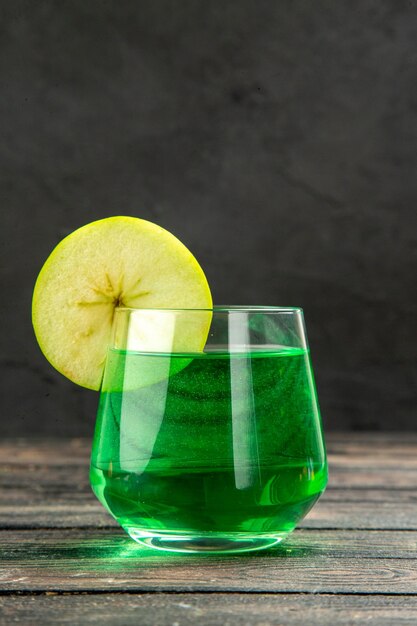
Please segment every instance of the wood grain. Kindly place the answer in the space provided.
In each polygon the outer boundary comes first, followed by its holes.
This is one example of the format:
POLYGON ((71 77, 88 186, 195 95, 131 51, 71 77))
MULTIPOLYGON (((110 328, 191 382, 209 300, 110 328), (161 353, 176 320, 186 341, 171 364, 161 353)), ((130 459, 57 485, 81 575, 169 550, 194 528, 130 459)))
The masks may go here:
POLYGON ((166 594, 162 593, 148 594, 116 593, 112 594, 15 596, 0 597, 0 625, 8 626, 12 623, 49 626, 59 624, 113 626, 117 625, 132 626, 297 626, 304 624, 326 626, 347 626, 367 624, 374 626, 414 626, 417 622, 417 598, 406 596, 381 596, 277 594, 252 594, 220 593, 212 594, 190 593, 166 594))
POLYGON ((82 440, 20 440, 0 442, 0 624, 21 623, 117 624, 202 625, 270 625, 289 624, 330 625, 365 623, 380 625, 417 624, 417 434, 349 434, 337 433, 328 438, 330 477, 328 489, 299 528, 279 547, 263 552, 237 556, 180 555, 160 553, 139 546, 130 540, 96 500, 90 489, 88 475, 90 441, 82 440))
MULTIPOLYGON (((394 558, 417 559, 417 531, 379 531, 357 530, 315 530, 297 529, 280 545, 262 553, 266 558, 288 556, 329 556, 340 558, 394 558)), ((120 558, 122 563, 126 553, 130 559, 155 557, 156 562, 160 562, 161 553, 150 549, 143 548, 131 540, 118 525, 114 528, 102 529, 65 529, 17 531, 0 531, 0 543, 2 547, 2 559, 0 567, 4 567, 7 559, 15 560, 21 558, 37 561, 38 555, 47 556, 55 546, 59 549, 61 556, 71 556, 74 550, 85 550, 90 557, 98 547, 109 552, 116 547, 114 558, 120 558)), ((190 557, 194 560, 209 558, 214 561, 220 557, 216 555, 199 557, 195 555, 190 557)))
MULTIPOLYGON (((326 492, 301 525, 304 528, 322 528, 394 529, 417 530, 417 496, 415 488, 417 481, 417 434, 344 435, 337 433, 328 438, 330 480, 326 492)), ((22 440, 4 441, 0 443, 0 528, 91 528, 116 526, 115 522, 95 499, 89 487, 88 473, 90 441, 82 439, 67 440, 22 440)))
MULTIPOLYGON (((393 465, 404 462, 405 457, 415 461, 415 452, 417 444, 417 432, 402 433, 391 433, 330 433, 326 436, 327 444, 327 450, 329 457, 335 456, 338 463, 343 463, 343 458, 347 456, 349 461, 355 457, 363 462, 377 460, 380 456, 382 461, 388 462, 393 465)), ((0 442, 0 462, 13 464, 76 465, 85 465, 89 460, 91 441, 85 438, 62 439, 50 438, 35 438, 5 439, 0 442)))
POLYGON ((87 531, 83 534, 67 531, 65 535, 56 531, 8 533, 0 539, 3 547, 0 579, 3 590, 91 591, 95 589, 133 591, 221 591, 225 589, 235 591, 325 593, 417 593, 417 533, 405 533, 402 540, 399 533, 318 533, 299 531, 281 547, 262 553, 237 556, 164 555, 137 545, 119 533, 104 533, 87 531), (360 545, 366 542, 367 547, 364 551, 360 545))
MULTIPOLYGON (((27 471, 20 487, 18 477, 10 481, 10 485, 6 486, 8 475, 3 472, 0 489, 0 528, 93 528, 118 525, 96 499, 91 490, 87 480, 67 484, 61 488, 55 472, 53 478, 47 470, 40 475, 35 476, 27 471)), ((301 523, 302 528, 335 528, 392 529, 417 530, 417 495, 414 486, 400 489, 336 488, 329 487, 318 503, 301 523)))
MULTIPOLYGON (((323 498, 300 524, 302 528, 342 529, 417 530, 417 508, 415 503, 393 502, 388 502, 377 505, 373 502, 361 501, 357 502, 327 501, 323 498)), ((56 528, 96 528, 117 527, 117 524, 92 495, 83 503, 54 503, 51 499, 35 505, 30 504, 20 505, 12 504, 0 506, 0 528, 7 529, 56 528)))

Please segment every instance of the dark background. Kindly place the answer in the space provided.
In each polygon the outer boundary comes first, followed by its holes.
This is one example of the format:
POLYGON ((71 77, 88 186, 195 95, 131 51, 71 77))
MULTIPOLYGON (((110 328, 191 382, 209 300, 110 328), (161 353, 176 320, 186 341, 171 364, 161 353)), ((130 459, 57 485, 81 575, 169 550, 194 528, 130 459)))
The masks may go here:
POLYGON ((20 2, 0 1, 0 124, 0 164, 2 238, 1 289, 1 434, 91 435, 98 395, 71 384, 51 368, 37 348, 30 322, 31 294, 35 278, 47 256, 62 237, 88 221, 116 214, 134 215, 154 221, 173 232, 190 248, 204 267, 217 303, 299 305, 304 308, 325 425, 329 429, 414 429, 417 392, 417 175, 417 8, 414 2, 361 1, 157 0, 88 0, 20 2))

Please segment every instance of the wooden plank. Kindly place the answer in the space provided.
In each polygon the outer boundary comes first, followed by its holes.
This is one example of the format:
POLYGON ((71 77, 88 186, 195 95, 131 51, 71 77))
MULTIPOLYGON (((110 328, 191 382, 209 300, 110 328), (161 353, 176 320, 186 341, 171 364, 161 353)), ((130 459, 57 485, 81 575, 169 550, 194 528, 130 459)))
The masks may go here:
POLYGON ((183 565, 177 564, 166 558, 161 558, 158 564, 136 562, 132 570, 124 564, 115 571, 113 563, 73 563, 71 571, 58 569, 64 564, 55 562, 55 558, 37 565, 9 568, 1 582, 3 589, 17 592, 34 591, 88 592, 100 590, 112 592, 116 590, 138 592, 150 591, 193 592, 201 591, 216 592, 227 590, 239 592, 348 593, 417 594, 416 561, 360 559, 360 564, 355 560, 343 559, 343 570, 341 564, 333 559, 321 557, 320 561, 305 558, 294 558, 289 561, 281 558, 265 563, 265 559, 257 562, 241 558, 233 561, 206 560, 204 564, 183 560, 183 565))
POLYGON ((43 505, 24 505, 16 507, 15 505, 3 506, 0 507, 0 529, 14 529, 18 528, 22 529, 41 528, 86 528, 117 527, 117 523, 105 510, 100 504, 93 499, 91 504, 78 504, 74 505, 69 503, 61 504, 46 503, 43 505))
POLYGON ((393 453, 389 455, 379 454, 374 454, 370 447, 367 454, 358 453, 346 454, 328 453, 328 459, 329 465, 335 468, 352 468, 366 470, 364 469, 383 468, 392 469, 396 470, 401 469, 409 469, 415 472, 417 468, 417 460, 416 455, 417 447, 413 447, 413 453, 406 454, 401 448, 397 452, 398 457, 393 453))
POLYGON ((417 503, 399 502, 381 502, 376 506, 374 502, 364 501, 348 502, 323 500, 314 507, 299 526, 309 528, 334 528, 379 529, 392 529, 417 530, 417 503))
MULTIPOLYGON (((46 489, 58 497, 62 492, 67 492, 68 496, 82 492, 90 492, 88 475, 89 471, 88 465, 80 466, 63 465, 59 466, 46 466, 6 465, 0 463, 0 489, 9 497, 15 490, 28 489, 33 495, 46 489)), ((406 466, 394 469, 376 465, 370 468, 364 468, 355 466, 347 467, 338 467, 334 464, 330 464, 329 470, 330 474, 328 489, 344 487, 366 489, 415 489, 417 482, 417 471, 406 466)))
POLYGON ((299 595, 241 594, 119 594, 97 595, 75 596, 55 595, 0 597, 0 624, 6 626, 14 622, 24 625, 42 624, 46 626, 60 624, 75 624, 109 626, 122 625, 127 626, 197 626, 291 626, 305 624, 312 626, 351 626, 355 624, 369 624, 377 626, 414 626, 417 622, 417 598, 404 596, 299 595))
MULTIPOLYGON (((258 554, 269 556, 301 556, 305 554, 320 556, 331 556, 340 558, 394 558, 417 559, 417 531, 379 531, 357 530, 330 530, 296 529, 281 545, 258 554)), ((43 542, 47 542, 46 555, 55 547, 64 554, 70 554, 75 545, 79 549, 86 549, 90 554, 93 547, 111 551, 115 547, 122 552, 125 547, 128 554, 135 558, 135 547, 139 552, 142 548, 139 544, 135 544, 119 526, 114 528, 94 529, 67 529, 15 531, 0 531, 0 542, 3 558, 17 558, 28 551, 27 558, 36 559, 38 554, 43 554, 43 542)), ((149 549, 143 549, 143 554, 147 557, 154 557, 159 561, 162 553, 149 549)))
POLYGON ((329 487, 346 487, 392 489, 405 488, 413 489, 416 484, 416 477, 417 471, 413 468, 409 468, 405 461, 402 466, 395 468, 389 468, 376 463, 371 467, 364 468, 360 466, 353 466, 337 467, 335 463, 329 462, 329 487))
MULTIPOLYGON (((33 487, 46 482, 60 486, 72 485, 76 487, 80 481, 84 484, 88 484, 89 466, 87 461, 82 465, 63 464, 59 465, 11 464, 0 463, 0 485, 7 487, 13 483, 22 485, 29 484, 33 487)), ((407 480, 406 486, 413 487, 412 481, 417 476, 417 470, 409 465, 405 459, 394 468, 386 467, 383 462, 379 463, 375 460, 372 465, 366 466, 352 463, 343 465, 335 461, 329 462, 330 478, 329 486, 343 486, 346 475, 350 481, 358 474, 361 481, 358 486, 368 486, 384 488, 401 486, 398 482, 398 477, 404 476, 401 481, 407 480), (368 475, 372 482, 368 485, 368 475)))
MULTIPOLYGON (((340 499, 334 500, 327 499, 323 498, 299 525, 304 528, 345 529, 417 530, 417 506, 415 502, 408 502, 400 499, 375 503, 375 501, 364 499, 344 502, 340 499)), ((89 528, 118 526, 112 518, 92 495, 88 498, 74 503, 69 500, 55 502, 52 498, 33 504, 0 504, 0 528, 7 529, 52 528, 89 528)))
POLYGON ((370 442, 383 445, 387 444, 389 445, 397 443, 412 443, 417 444, 417 431, 397 431, 393 430, 391 431, 385 430, 383 431, 330 431, 325 433, 325 436, 328 443, 356 443, 359 445, 365 444, 366 446, 370 442))
POLYGON ((371 489, 367 487, 362 488, 358 487, 351 488, 347 487, 334 487, 331 483, 321 497, 320 503, 331 501, 345 503, 351 502, 352 503, 362 502, 371 503, 395 503, 399 505, 402 503, 413 503, 417 504, 417 493, 416 489, 404 488, 400 489, 388 488, 377 488, 371 489))
POLYGON ((45 465, 51 466, 56 465, 83 465, 88 464, 91 447, 91 440, 84 438, 61 439, 51 438, 19 438, 17 439, 5 439, 0 442, 0 461, 4 464, 45 465))
MULTIPOLYGON (((86 439, 51 440, 45 439, 25 440, 5 440, 0 443, 0 461, 1 465, 60 466, 89 466, 91 441, 86 439)), ((410 437, 411 441, 405 442, 398 441, 382 443, 370 440, 368 444, 361 440, 356 443, 345 441, 330 441, 327 447, 329 460, 337 466, 373 467, 374 463, 384 468, 384 464, 394 468, 399 468, 406 465, 416 468, 417 437, 410 437)))
MULTIPOLYGON (((330 433, 326 435, 327 447, 329 456, 348 457, 348 462, 361 460, 366 463, 372 458, 379 458, 394 467, 402 463, 406 456, 411 461, 416 461, 417 439, 417 432, 397 433, 330 433)), ((27 439, 22 438, 18 439, 5 439, 0 442, 0 463, 5 464, 66 465, 88 465, 91 447, 91 440, 84 438, 61 439, 51 438, 33 438, 27 439)))
POLYGON ((58 531, 2 533, 2 561, 0 571, 1 591, 27 592, 43 591, 77 592, 106 591, 175 591, 180 592, 217 591, 256 592, 417 594, 417 582, 416 533, 374 533, 356 534, 340 533, 310 535, 301 531, 280 548, 240 556, 200 555, 183 555, 160 553, 137 545, 125 536, 97 531, 76 535, 75 531, 64 533, 58 531))
MULTIPOLYGON (((4 441, 0 443, 0 486, 10 495, 10 490, 27 485, 34 491, 41 492, 43 485, 48 484, 50 489, 55 485, 55 496, 64 493, 68 487, 66 497, 71 499, 73 494, 82 490, 88 491, 89 441, 82 439, 66 440, 30 440, 4 441)), ((374 445, 365 444, 358 438, 355 444, 348 439, 339 443, 334 441, 329 446, 329 464, 330 474, 329 489, 333 487, 390 488, 409 488, 414 489, 417 482, 417 442, 417 434, 411 433, 408 441, 399 440, 388 443, 375 442, 374 445)))
MULTIPOLYGON (((52 471, 48 468, 43 468, 34 474, 22 468, 19 472, 6 470, 0 466, 0 506, 11 504, 16 505, 27 505, 44 504, 48 500, 58 503, 81 504, 90 504, 95 501, 95 497, 90 487, 87 471, 69 473, 67 468, 56 468, 52 471)), ((333 474, 325 492, 321 497, 320 502, 334 501, 349 502, 376 502, 381 503, 388 502, 401 503, 405 502, 417 504, 417 492, 414 482, 410 481, 403 487, 398 486, 392 487, 382 486, 369 487, 365 482, 355 486, 349 486, 346 476, 344 482, 348 484, 336 485, 333 474)), ((358 473, 357 478, 358 483, 363 474, 358 473)))
MULTIPOLYGON (((331 437, 332 445, 340 447, 340 453, 330 456, 330 482, 325 494, 303 523, 304 528, 346 528, 417 529, 417 501, 415 489, 417 482, 417 469, 411 466, 417 459, 417 433, 407 438, 393 436, 394 444, 381 435, 367 438, 376 440, 375 446, 363 445, 363 438, 338 435, 339 439, 331 437), (397 466, 387 467, 387 450, 391 444, 408 453, 390 455, 391 461, 397 466), (377 450, 385 452, 378 457, 377 450), (357 451, 362 445, 362 453, 357 451)), ((96 527, 111 526, 116 524, 95 499, 90 489, 88 479, 88 465, 89 443, 86 439, 60 440, 21 440, 0 442, 0 459, 8 461, 0 466, 0 527, 6 528, 55 527, 96 527)))

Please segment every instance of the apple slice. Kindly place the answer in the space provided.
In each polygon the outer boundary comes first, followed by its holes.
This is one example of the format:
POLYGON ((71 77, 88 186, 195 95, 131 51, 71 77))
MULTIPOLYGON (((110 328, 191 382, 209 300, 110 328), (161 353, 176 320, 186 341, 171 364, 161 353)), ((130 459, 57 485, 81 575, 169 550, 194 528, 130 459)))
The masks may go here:
MULTIPOLYGON (((177 238, 164 229, 148 221, 132 217, 117 216, 93 222, 78 229, 59 243, 46 261, 35 284, 32 307, 32 319, 37 340, 44 355, 58 371, 77 384, 95 390, 100 389, 115 309, 123 306, 143 309, 166 308, 192 308, 209 309, 213 306, 210 290, 204 273, 192 254, 177 238)), ((198 352, 203 349, 208 333, 211 317, 210 313, 201 316, 201 322, 193 326, 192 332, 184 326, 175 336, 176 349, 186 352, 198 352)), ((127 349, 146 350, 153 343, 149 333, 162 333, 150 311, 147 324, 141 329, 133 323, 127 349)))

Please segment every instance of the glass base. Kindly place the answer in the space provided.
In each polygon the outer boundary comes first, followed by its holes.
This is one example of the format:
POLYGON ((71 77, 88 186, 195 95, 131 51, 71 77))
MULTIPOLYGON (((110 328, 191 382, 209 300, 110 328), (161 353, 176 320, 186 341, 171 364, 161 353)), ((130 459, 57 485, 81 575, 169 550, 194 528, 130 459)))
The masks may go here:
POLYGON ((164 534, 145 531, 142 529, 130 528, 126 530, 132 539, 138 543, 159 550, 183 553, 203 553, 218 554, 239 553, 267 549, 280 543, 290 533, 283 533, 271 536, 260 534, 252 535, 244 533, 232 533, 224 535, 220 533, 201 534, 164 534))

